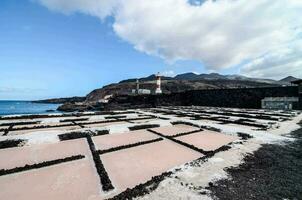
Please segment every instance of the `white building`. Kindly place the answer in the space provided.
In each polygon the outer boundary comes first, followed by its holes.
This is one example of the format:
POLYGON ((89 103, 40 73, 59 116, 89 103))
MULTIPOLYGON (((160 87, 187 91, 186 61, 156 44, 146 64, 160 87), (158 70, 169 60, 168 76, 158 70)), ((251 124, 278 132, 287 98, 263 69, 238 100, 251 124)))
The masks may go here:
POLYGON ((294 106, 295 103, 296 105, 299 101, 299 98, 297 97, 267 97, 261 100, 261 106, 263 109, 267 109, 284 110, 292 110, 294 106))
POLYGON ((151 94, 151 90, 145 89, 137 89, 139 90, 135 89, 132 89, 132 94, 151 94))

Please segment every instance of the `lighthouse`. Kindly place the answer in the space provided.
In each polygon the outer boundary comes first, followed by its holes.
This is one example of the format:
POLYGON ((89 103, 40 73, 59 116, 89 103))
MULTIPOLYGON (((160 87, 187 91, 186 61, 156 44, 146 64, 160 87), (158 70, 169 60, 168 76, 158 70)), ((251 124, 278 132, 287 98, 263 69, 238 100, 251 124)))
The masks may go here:
POLYGON ((139 79, 136 79, 136 94, 139 94, 139 89, 140 91, 139 84, 139 79))
POLYGON ((162 94, 161 85, 161 77, 159 71, 156 76, 156 87, 155 94, 162 94))

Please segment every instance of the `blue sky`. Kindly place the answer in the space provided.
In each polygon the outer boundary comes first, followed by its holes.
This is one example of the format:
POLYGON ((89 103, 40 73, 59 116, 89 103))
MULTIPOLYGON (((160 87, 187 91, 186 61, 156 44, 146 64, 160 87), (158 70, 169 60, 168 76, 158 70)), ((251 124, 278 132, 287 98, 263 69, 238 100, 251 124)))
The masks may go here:
POLYGON ((166 74, 177 74, 190 71, 199 73, 218 72, 224 74, 241 74, 254 77, 274 78, 278 79, 290 75, 301 74, 301 37, 302 33, 300 12, 302 5, 292 0, 281 0, 273 4, 272 8, 267 8, 269 0, 260 0, 256 2, 252 2, 245 0, 231 1, 204 1, 199 5, 191 5, 185 0, 174 1, 170 0, 139 1, 131 0, 126 1, 80 0, 0 0, 0 99, 13 99, 26 100, 74 96, 83 96, 92 90, 123 79, 147 76, 159 72, 166 74), (180 12, 170 12, 171 8, 180 12), (246 12, 242 12, 241 6, 245 8, 246 12), (191 18, 186 14, 192 12, 191 18), (270 24, 267 27, 260 24, 270 24))
POLYGON ((157 72, 174 71, 174 72, 195 71, 201 72, 205 70, 199 62, 177 62, 173 64, 169 64, 162 59, 154 56, 149 56, 144 53, 136 51, 133 46, 117 37, 111 27, 112 19, 108 18, 103 22, 95 17, 82 14, 76 14, 66 15, 50 11, 45 7, 33 2, 24 0, 0 0, 0 68, 1 72, 0 87, 0 99, 37 99, 55 97, 76 96, 82 96, 94 89, 110 83, 119 81, 128 78, 146 76, 157 72))

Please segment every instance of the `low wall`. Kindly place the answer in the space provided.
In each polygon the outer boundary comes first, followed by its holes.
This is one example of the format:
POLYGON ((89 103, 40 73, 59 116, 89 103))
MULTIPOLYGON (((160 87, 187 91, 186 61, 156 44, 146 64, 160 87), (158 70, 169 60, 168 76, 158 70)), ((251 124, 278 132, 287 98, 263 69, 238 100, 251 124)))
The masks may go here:
MULTIPOLYGON (((190 91, 186 93, 187 99, 184 103, 186 105, 199 105, 223 107, 251 108, 257 109, 261 108, 261 100, 267 97, 298 97, 298 86, 289 86, 287 87, 281 87, 259 88, 230 89, 210 90, 190 91)), ((301 109, 298 103, 294 105, 294 109, 301 109)))
MULTIPOLYGON (((257 109, 261 108, 261 100, 266 97, 299 97, 298 88, 297 86, 289 86, 285 87, 250 88, 228 89, 197 90, 182 92, 184 93, 177 93, 157 95, 149 95, 127 96, 120 96, 113 99, 109 104, 109 106, 119 105, 122 107, 152 107, 164 105, 164 106, 171 105, 178 105, 189 106, 193 105, 200 106, 226 107, 245 108, 252 108, 257 109)), ((302 104, 301 100, 299 102, 293 105, 293 108, 302 110, 302 104)), ((302 98, 300 94, 300 99, 302 98)))

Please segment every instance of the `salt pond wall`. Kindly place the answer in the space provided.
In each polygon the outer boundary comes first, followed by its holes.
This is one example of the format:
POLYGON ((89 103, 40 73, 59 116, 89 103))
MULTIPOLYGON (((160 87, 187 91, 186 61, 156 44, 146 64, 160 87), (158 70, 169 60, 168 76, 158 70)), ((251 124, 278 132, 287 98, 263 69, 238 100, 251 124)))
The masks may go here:
MULTIPOLYGON (((200 90, 187 91, 182 93, 177 93, 157 95, 149 95, 127 96, 120 96, 111 101, 109 105, 111 107, 117 106, 120 107, 152 107, 164 105, 179 105, 188 106, 192 105, 203 106, 226 107, 247 108, 252 108, 257 109, 261 108, 261 100, 266 97, 299 97, 298 86, 288 86, 286 87, 277 87, 255 88, 222 89, 200 90)), ((300 102, 295 104, 293 108, 302 110, 302 94, 300 94, 300 102)))

